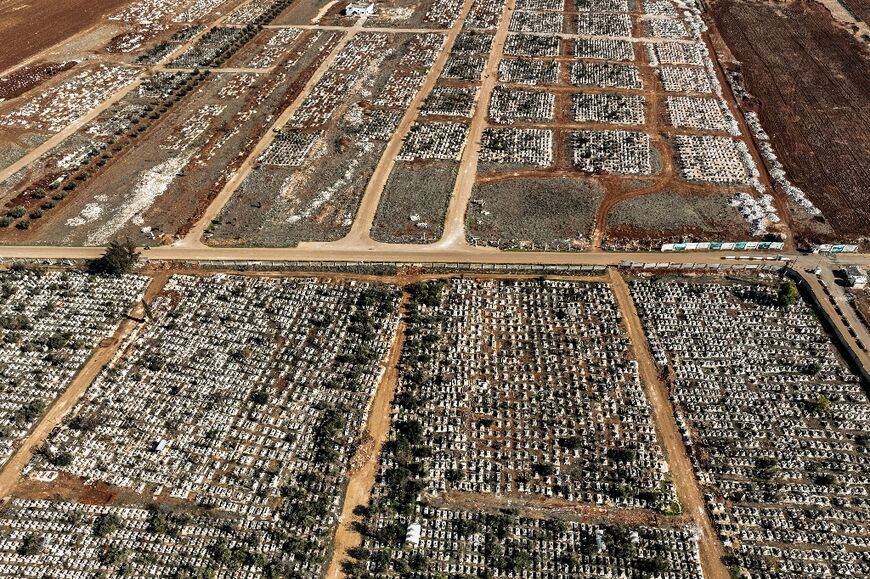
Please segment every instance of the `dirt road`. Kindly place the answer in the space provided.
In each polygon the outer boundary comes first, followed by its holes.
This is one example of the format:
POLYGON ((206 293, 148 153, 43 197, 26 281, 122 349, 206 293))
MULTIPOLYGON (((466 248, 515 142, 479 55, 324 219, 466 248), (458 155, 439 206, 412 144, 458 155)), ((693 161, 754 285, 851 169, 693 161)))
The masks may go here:
MULTIPOLYGON (((326 574, 327 579, 340 577, 340 565, 348 549, 360 545, 362 537, 351 528, 354 522, 362 519, 353 513, 355 506, 368 504, 375 481, 379 454, 389 432, 392 401, 394 397, 398 379, 398 366, 404 341, 405 329, 405 322, 401 320, 384 366, 385 372, 375 394, 369 414, 364 437, 366 443, 358 451, 354 459, 344 499, 341 515, 334 539, 332 558, 326 574)), ((402 316, 407 302, 407 294, 400 309, 402 316)))
MULTIPOLYGON (((106 364, 110 362, 123 345, 126 339, 139 324, 131 319, 126 319, 120 323, 113 336, 102 343, 85 363, 67 387, 51 405, 43 416, 33 428, 21 446, 3 466, 0 470, 0 499, 7 497, 15 486, 22 470, 30 460, 34 450, 41 446, 53 429, 73 407, 106 364)), ((144 300, 149 303, 163 288, 169 276, 168 272, 155 275, 146 289, 144 300)), ((136 304, 130 313, 131 318, 140 318, 144 315, 144 308, 141 302, 136 304)))
POLYGON ((489 101, 498 79, 498 66, 503 55, 512 13, 516 5, 516 0, 507 0, 489 55, 484 72, 483 82, 478 92, 467 141, 458 172, 457 180, 450 201, 444 223, 444 232, 441 239, 436 245, 440 247, 458 247, 467 246, 465 235, 465 215, 475 182, 483 132, 487 125, 489 113, 489 101))
POLYGON ((351 229, 342 241, 352 244, 371 241, 370 234, 381 197, 389 177, 396 163, 396 159, 409 132, 418 115, 419 108, 436 84, 447 61, 455 41, 462 29, 468 13, 472 5, 472 0, 466 0, 459 17, 445 40, 443 48, 401 120, 399 126, 393 134, 368 184, 351 229))
POLYGON ((707 579, 730 579, 729 571, 722 562, 724 550, 710 518, 706 510, 702 492, 696 478, 674 417, 674 410, 670 402, 666 386, 660 379, 658 370, 650 355, 649 346, 626 282, 615 270, 610 269, 610 280, 616 299, 623 314, 635 358, 638 362, 640 375, 653 411, 653 416, 659 441, 663 448, 683 511, 691 518, 699 530, 699 545, 703 571, 707 579))

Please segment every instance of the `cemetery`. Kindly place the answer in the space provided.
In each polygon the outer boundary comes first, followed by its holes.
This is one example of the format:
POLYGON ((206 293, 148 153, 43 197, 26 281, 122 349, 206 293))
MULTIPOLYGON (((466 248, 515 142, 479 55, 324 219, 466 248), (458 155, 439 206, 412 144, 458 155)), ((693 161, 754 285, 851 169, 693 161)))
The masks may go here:
POLYGON ((140 276, 113 278, 93 276, 77 272, 43 272, 15 267, 0 274, 0 381, 4 392, 0 412, 0 463, 5 463, 54 399, 64 392, 76 374, 103 340, 112 336, 127 313, 143 295, 147 279, 140 276))
POLYGON ((611 290, 605 284, 546 281, 473 281, 456 279, 412 287, 411 329, 404 344, 391 441, 381 459, 381 479, 389 483, 388 495, 403 502, 403 511, 413 507, 416 493, 468 492, 510 496, 561 497, 569 501, 638 507, 664 511, 676 509, 673 489, 662 468, 664 462, 635 363, 628 354, 628 343, 611 290), (409 468, 419 473, 419 484, 390 484, 409 468), (481 307, 487 303, 499 304, 499 311, 481 307), (412 450, 418 445, 427 447, 426 452, 412 450))
POLYGON ((670 123, 676 128, 707 130, 713 131, 726 132, 739 135, 739 130, 733 117, 724 102, 716 98, 667 96, 665 102, 670 123))
POLYGON ((423 504, 411 515, 400 515, 384 507, 373 509, 367 522, 363 551, 365 559, 347 566, 351 578, 368 576, 395 577, 428 572, 436 575, 461 577, 506 576, 527 579, 555 579, 568 576, 580 578, 665 576, 672 579, 696 579, 702 576, 695 532, 691 527, 662 528, 592 524, 560 518, 543 518, 539 513, 524 514, 508 509, 487 511, 454 509, 423 504))
POLYGON ((701 68, 669 66, 662 66, 655 69, 663 88, 666 92, 698 93, 709 93, 713 92, 713 86, 710 77, 705 69, 701 68))
POLYGON ((550 36, 527 34, 510 34, 505 44, 504 53, 509 56, 528 57, 556 57, 560 55, 560 38, 556 36, 550 36))
POLYGON ((114 93, 133 82, 139 74, 136 69, 114 65, 105 64, 86 69, 63 81, 46 88, 35 95, 28 96, 26 101, 18 105, 13 104, 4 108, 0 107, 0 129, 36 132, 42 132, 51 134, 59 132, 69 124, 78 120, 114 93))
MULTIPOLYGON (((370 178, 409 105, 420 89, 444 43, 444 36, 436 33, 413 34, 409 33, 392 34, 366 31, 356 34, 335 56, 325 72, 302 99, 281 132, 300 132, 302 148, 295 152, 305 151, 303 162, 284 165, 258 164, 247 175, 207 232, 207 242, 217 244, 235 243, 285 246, 308 240, 336 240, 348 231, 370 178)), ((402 156, 414 159, 453 157, 463 149, 465 128, 461 125, 449 130, 454 123, 427 122, 412 130, 402 150, 402 156)))
POLYGON ((412 127, 405 141, 397 160, 404 161, 427 160, 446 160, 459 161, 464 148, 468 130, 468 125, 456 122, 417 122, 412 127))
POLYGON ((550 34, 562 33, 563 29, 563 25, 564 15, 560 12, 542 12, 517 10, 513 12, 509 28, 510 32, 525 33, 550 34))
POLYGON ((489 116, 492 122, 500 124, 510 124, 526 122, 537 123, 551 121, 554 115, 555 95, 547 92, 516 89, 497 86, 492 93, 489 108, 489 116))
POLYGON ((674 146, 681 177, 688 181, 740 185, 749 183, 751 177, 748 170, 737 141, 727 137, 712 136, 676 135, 674 139, 674 146))
POLYGON ((172 275, 151 307, 151 319, 139 327, 126 345, 96 379, 64 422, 53 431, 44 448, 25 469, 25 475, 50 481, 49 472, 58 471, 87 480, 97 480, 139 496, 142 502, 183 502, 206 509, 210 516, 239 521, 275 554, 290 536, 302 541, 307 548, 281 556, 303 574, 319 574, 334 531, 351 458, 357 445, 370 401, 384 371, 381 365, 397 329, 399 293, 395 287, 364 282, 218 275, 206 277, 172 275), (276 544, 266 537, 286 537, 276 544))
POLYGON ((620 124, 641 125, 645 124, 645 97, 638 95, 626 95, 606 93, 581 93, 572 95, 574 115, 574 120, 578 122, 607 123, 620 124))
POLYGON ((870 439, 870 402, 856 375, 845 365, 813 310, 784 282, 768 278, 737 280, 696 280, 638 278, 630 287, 656 360, 667 377, 678 420, 700 482, 705 488, 708 510, 736 567, 758 577, 863 576, 870 572, 867 541, 867 444, 870 439))
POLYGON ((621 64, 576 62, 571 65, 570 74, 570 82, 576 86, 585 86, 608 87, 630 89, 643 89, 643 82, 639 75, 639 69, 632 65, 621 64))
POLYGON ((444 86, 442 87, 435 87, 424 102, 420 111, 421 116, 471 117, 477 92, 477 88, 451 87, 444 86))
POLYGON ((504 59, 499 63, 498 72, 499 82, 511 84, 540 85, 554 85, 559 83, 560 64, 555 61, 514 59, 504 59))
POLYGON ((707 47, 701 42, 694 43, 678 42, 654 42, 647 44, 649 58, 651 65, 656 66, 660 64, 669 65, 683 65, 704 66, 709 59, 707 47))
POLYGON ((553 134, 551 130, 541 129, 489 128, 484 131, 479 158, 481 163, 492 163, 541 167, 547 167, 551 165, 553 160, 553 134))
POLYGON ((605 13, 581 13, 578 18, 577 29, 577 34, 584 36, 597 36, 631 38, 632 34, 632 23, 629 14, 605 13))
POLYGON ((650 135, 643 132, 618 130, 608 131, 600 131, 584 130, 571 132, 571 142, 574 166, 580 170, 589 173, 606 173, 638 175, 647 175, 652 173, 650 145, 650 135))
POLYGON ((630 62, 635 60, 635 55, 633 43, 628 40, 604 38, 577 38, 574 42, 574 57, 581 59, 592 59, 630 62))
POLYGON ((479 30, 495 30, 497 27, 503 12, 505 4, 505 0, 474 0, 465 22, 465 27, 470 29, 479 30))

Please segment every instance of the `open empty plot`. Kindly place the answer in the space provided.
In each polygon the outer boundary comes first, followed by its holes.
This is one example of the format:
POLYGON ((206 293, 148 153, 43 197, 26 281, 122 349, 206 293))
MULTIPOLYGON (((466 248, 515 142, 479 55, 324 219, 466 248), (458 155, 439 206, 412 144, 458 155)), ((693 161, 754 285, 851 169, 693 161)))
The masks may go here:
POLYGON ((691 240, 704 240, 741 241, 749 238, 748 225, 731 203, 733 195, 726 193, 695 193, 681 194, 669 192, 657 192, 635 197, 616 203, 607 215, 606 244, 621 247, 633 245, 633 240, 644 241, 653 246, 658 246, 663 243, 691 240))
MULTIPOLYGON (((870 116, 870 60, 867 56, 866 45, 838 25, 822 3, 799 1, 779 7, 740 1, 714 1, 712 12, 722 36, 736 59, 743 63, 741 68, 746 90, 756 99, 746 104, 757 109, 790 179, 806 192, 836 233, 838 239, 870 235, 870 219, 867 184, 870 180, 870 116)), ((815 237, 810 227, 804 234, 809 238, 815 237)))
POLYGON ((503 178, 476 183, 466 218, 468 239, 474 242, 504 247, 526 246, 531 244, 562 243, 562 247, 584 247, 587 242, 603 192, 599 184, 591 179, 581 179, 546 177, 531 178, 503 178))
MULTIPOLYGON (((172 276, 150 309, 152 318, 140 327, 126 347, 97 378, 66 421, 52 433, 45 450, 27 470, 41 480, 52 480, 51 471, 106 483, 144 502, 181 500, 207 509, 217 527, 222 519, 241 519, 241 527, 253 531, 259 539, 251 545, 260 568, 277 556, 306 576, 320 574, 341 505, 341 495, 372 396, 382 376, 382 364, 398 324, 398 291, 380 284, 215 275, 211 277, 172 276), (282 546, 292 536, 296 542, 282 546)), ((183 544, 175 544, 164 564, 170 567, 184 567, 183 544)))
POLYGON ((710 282, 642 279, 632 283, 632 293, 648 335, 652 355, 668 380, 680 427, 689 442, 696 474, 708 494, 708 507, 721 538, 739 566, 755 576, 788 577, 826 576, 865 576, 870 570, 868 546, 867 455, 870 442, 870 402, 857 377, 843 364, 813 310, 798 297, 793 306, 779 299, 775 282, 710 282))
POLYGON ((457 175, 458 163, 453 161, 430 161, 428 162, 399 162, 394 166, 382 195, 371 233, 372 238, 378 241, 394 243, 410 243, 433 242, 440 237, 447 208, 457 175))

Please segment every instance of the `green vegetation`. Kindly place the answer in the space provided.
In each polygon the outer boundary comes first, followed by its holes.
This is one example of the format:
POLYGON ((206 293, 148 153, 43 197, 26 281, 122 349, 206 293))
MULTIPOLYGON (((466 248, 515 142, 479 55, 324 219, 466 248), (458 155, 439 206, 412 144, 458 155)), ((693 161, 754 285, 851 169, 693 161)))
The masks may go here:
POLYGON ((777 297, 777 304, 782 308, 791 307, 797 300, 799 295, 796 284, 791 280, 783 280, 779 287, 777 297))
POLYGON ((132 242, 128 239, 122 242, 116 241, 112 241, 107 248, 103 256, 90 262, 89 269, 92 273, 104 274, 118 276, 130 272, 139 257, 132 242))

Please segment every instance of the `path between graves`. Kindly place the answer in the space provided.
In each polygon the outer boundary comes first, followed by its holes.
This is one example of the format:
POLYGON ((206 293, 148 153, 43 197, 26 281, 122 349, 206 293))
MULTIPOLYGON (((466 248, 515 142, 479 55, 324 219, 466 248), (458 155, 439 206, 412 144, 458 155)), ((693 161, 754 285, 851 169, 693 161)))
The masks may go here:
MULTIPOLYGON (((110 362, 139 323, 132 318, 141 318, 144 314, 144 306, 139 301, 131 310, 128 318, 122 321, 113 336, 103 341, 82 367, 65 390, 49 407, 47 411, 35 426, 19 448, 0 470, 0 499, 8 497, 19 478, 20 473, 29 461, 35 449, 42 445, 50 433, 78 401, 104 366, 110 362)), ((150 303, 162 289, 169 277, 169 272, 154 275, 146 290, 144 301, 150 303)))
POLYGON ((671 476, 684 512, 691 517, 699 531, 699 546, 703 571, 707 579, 729 579, 729 571, 722 562, 724 551, 704 504, 703 495, 694 473, 674 417, 674 411, 669 399, 667 389, 661 380, 656 366, 651 357, 648 342, 625 280, 614 269, 610 269, 611 286, 624 318, 635 358, 639 365, 639 371, 652 408, 658 439, 665 452, 671 476))
MULTIPOLYGON (((398 380, 398 367, 405 335, 405 321, 401 319, 385 363, 385 372, 376 391, 369 414, 361 445, 353 458, 341 514, 334 539, 332 557, 326 574, 327 578, 340 577, 340 562, 345 559, 346 550, 360 545, 361 537, 352 527, 353 523, 362 519, 352 512, 357 505, 368 505, 375 482, 379 454, 390 429, 391 407, 398 380)), ((403 319, 408 297, 405 293, 400 310, 400 315, 403 319)))
POLYGON ((437 508, 459 509, 472 511, 509 509, 518 510, 523 516, 536 517, 546 516, 571 520, 579 520, 588 524, 651 526, 661 528, 681 528, 693 521, 688 515, 674 516, 665 516, 649 509, 605 507, 590 503, 579 503, 557 498, 530 495, 522 496, 510 496, 454 491, 426 498, 427 504, 437 508))

